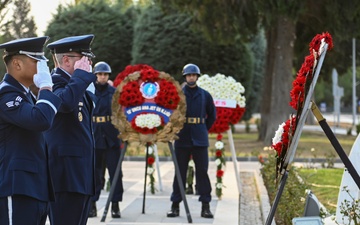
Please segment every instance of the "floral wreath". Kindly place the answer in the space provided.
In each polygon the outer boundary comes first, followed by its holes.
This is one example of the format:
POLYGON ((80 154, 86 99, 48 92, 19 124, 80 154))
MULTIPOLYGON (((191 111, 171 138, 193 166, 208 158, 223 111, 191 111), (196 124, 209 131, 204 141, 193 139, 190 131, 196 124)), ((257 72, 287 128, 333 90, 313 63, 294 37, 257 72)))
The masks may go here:
POLYGON ((112 113, 114 125, 119 129, 121 139, 125 141, 139 141, 141 144, 154 143, 158 141, 162 142, 166 142, 178 139, 177 133, 181 130, 185 121, 185 116, 186 108, 185 97, 178 82, 168 74, 164 72, 160 72, 145 64, 140 64, 136 65, 128 65, 124 71, 120 72, 114 81, 115 91, 112 103, 112 113), (146 85, 150 85, 146 91, 146 85))
POLYGON ((333 44, 331 35, 327 32, 321 34, 317 34, 312 40, 309 45, 309 50, 310 54, 306 56, 304 61, 300 69, 297 74, 296 78, 292 84, 292 89, 290 93, 291 100, 289 104, 291 107, 297 111, 296 115, 291 115, 289 119, 285 122, 279 125, 279 127, 274 136, 271 147, 277 152, 276 178, 279 179, 280 171, 284 165, 286 155, 290 146, 296 127, 301 115, 306 97, 307 97, 310 85, 312 82, 316 67, 319 59, 321 55, 324 51, 324 45, 328 43, 328 50, 331 50, 333 48, 333 44))
MULTIPOLYGON (((216 109, 216 119, 209 131, 209 133, 217 134, 217 140, 215 144, 215 162, 217 167, 216 174, 216 195, 220 200, 223 193, 222 194, 223 183, 224 167, 226 162, 224 144, 222 140, 223 136, 220 134, 230 129, 230 125, 238 123, 242 117, 245 111, 245 103, 246 99, 243 95, 245 91, 244 87, 232 77, 218 73, 212 77, 206 74, 202 75, 197 81, 197 85, 210 93, 213 98, 216 109)), ((186 180, 189 181, 190 177, 186 180)))
MULTIPOLYGON (((114 81, 114 85, 116 88, 112 101, 112 122, 116 128, 120 131, 119 137, 124 141, 135 141, 148 147, 157 142, 168 142, 178 139, 177 133, 182 129, 185 121, 186 104, 185 97, 179 84, 175 79, 165 72, 160 72, 145 64, 139 64, 135 65, 129 65, 121 72, 117 76, 114 81)), ((154 180, 153 173, 147 173, 150 177, 151 192, 154 192, 153 186, 154 180)), ((148 166, 147 171, 153 169, 151 161, 152 154, 147 157, 148 166)))

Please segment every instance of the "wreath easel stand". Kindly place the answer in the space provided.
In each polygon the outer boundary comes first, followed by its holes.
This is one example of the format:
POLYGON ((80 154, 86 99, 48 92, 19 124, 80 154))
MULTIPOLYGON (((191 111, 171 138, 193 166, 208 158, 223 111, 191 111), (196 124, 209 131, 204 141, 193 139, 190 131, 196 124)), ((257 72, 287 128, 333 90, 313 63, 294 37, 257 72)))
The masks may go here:
POLYGON ((112 117, 112 122, 116 128, 121 132, 119 136, 124 142, 124 146, 121 152, 114 179, 111 185, 110 191, 101 221, 104 222, 107 214, 109 205, 114 192, 116 183, 119 178, 120 169, 128 146, 128 142, 138 142, 146 146, 146 157, 145 176, 142 213, 145 213, 146 183, 149 151, 149 145, 154 143, 157 161, 158 161, 156 142, 168 142, 175 168, 175 176, 178 182, 180 191, 185 208, 188 222, 192 224, 192 220, 186 198, 183 183, 181 179, 180 172, 172 142, 178 138, 176 134, 181 130, 185 121, 185 114, 186 108, 185 97, 179 84, 167 73, 157 71, 147 65, 140 65, 128 66, 118 75, 114 82, 118 84, 115 92, 113 96, 112 107, 113 112, 112 117), (161 114, 161 122, 156 127, 144 126, 136 123, 143 123, 144 121, 156 123, 161 114))
MULTIPOLYGON (((192 223, 192 219, 187 201, 183 184, 180 173, 179 167, 175 153, 173 145, 171 142, 168 142, 169 149, 170 149, 175 168, 175 172, 176 178, 178 182, 180 191, 184 204, 187 217, 188 223, 192 223)), ((120 170, 125 154, 128 144, 127 140, 126 142, 125 140, 123 149, 122 149, 115 173, 113 181, 111 184, 110 191, 101 220, 101 222, 105 222, 111 200, 114 193, 116 184, 119 178, 120 170)), ((146 187, 146 182, 147 174, 146 170, 147 166, 147 160, 145 160, 146 162, 145 171, 143 199, 142 213, 145 214, 145 207, 146 187)), ((149 146, 147 144, 146 157, 147 159, 148 153, 148 148, 149 146)))
POLYGON ((112 199, 117 181, 118 181, 121 167, 122 167, 122 163, 124 158, 128 143, 126 140, 124 143, 123 149, 122 147, 120 154, 120 157, 117 164, 116 170, 114 175, 113 182, 111 183, 109 195, 106 203, 102 218, 101 217, 101 222, 105 222, 105 221, 108 211, 111 199, 112 199))
POLYGON ((300 138, 303 127, 311 106, 311 99, 317 80, 319 76, 322 65, 328 48, 328 44, 325 44, 324 51, 321 55, 315 69, 315 72, 306 97, 302 107, 298 111, 299 120, 296 126, 296 129, 292 138, 288 138, 291 139, 291 143, 289 147, 289 151, 287 152, 283 162, 281 164, 280 172, 282 176, 280 180, 280 183, 273 203, 266 221, 265 225, 270 225, 272 222, 278 205, 284 189, 288 176, 289 170, 290 165, 293 161, 298 143, 300 138))
POLYGON ((230 145, 230 149, 232 157, 232 159, 234 166, 235 175, 237 183, 238 190, 239 196, 240 198, 241 194, 241 186, 240 175, 238 167, 238 163, 236 155, 236 151, 235 150, 233 137, 231 129, 230 129, 227 131, 229 144, 230 145))
POLYGON ((159 189, 160 191, 164 191, 163 190, 161 175, 160 171, 159 158, 158 153, 157 146, 158 145, 154 144, 154 149, 155 159, 157 174, 158 175, 159 189))
MULTIPOLYGON (((288 177, 289 169, 290 165, 293 161, 300 136, 308 114, 311 109, 314 116, 315 116, 327 137, 340 157, 358 187, 360 187, 360 177, 355 168, 354 167, 329 126, 326 122, 317 106, 311 99, 325 56, 329 46, 329 43, 324 42, 324 45, 321 54, 314 70, 315 72, 307 91, 306 90, 300 94, 305 96, 305 101, 301 103, 296 116, 297 120, 295 126, 295 130, 292 136, 290 131, 289 134, 289 144, 288 149, 282 150, 281 155, 285 156, 280 160, 279 164, 280 180, 279 186, 273 203, 266 221, 265 225, 269 225, 272 224, 276 209, 278 205, 286 183, 288 177)), ((321 45, 318 51, 321 51, 321 45)))

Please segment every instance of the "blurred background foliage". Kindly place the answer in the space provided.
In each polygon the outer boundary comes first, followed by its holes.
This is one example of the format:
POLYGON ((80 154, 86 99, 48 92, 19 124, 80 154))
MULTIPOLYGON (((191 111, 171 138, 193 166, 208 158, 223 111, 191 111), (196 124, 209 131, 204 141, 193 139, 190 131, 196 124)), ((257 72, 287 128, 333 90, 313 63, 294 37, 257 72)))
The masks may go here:
MULTIPOLYGON (((258 137, 268 143, 268 136, 273 136, 274 129, 268 129, 279 125, 278 121, 289 116, 290 108, 287 101, 288 97, 275 91, 279 89, 287 93, 295 76, 308 52, 308 44, 316 34, 328 31, 332 34, 334 41, 334 49, 327 57, 313 97, 317 103, 325 102, 330 110, 333 104, 331 72, 335 67, 339 74, 339 86, 344 87, 344 95, 341 102, 342 111, 351 111, 352 97, 352 38, 359 38, 360 12, 360 3, 349 0, 320 1, 252 0, 234 1, 212 0, 202 0, 198 1, 186 0, 75 0, 70 5, 59 5, 44 34, 51 37, 50 42, 71 35, 94 34, 95 38, 92 47, 96 57, 93 62, 106 61, 111 65, 113 72, 111 80, 129 64, 148 64, 159 70, 169 73, 182 84, 181 70, 186 63, 196 63, 200 68, 202 73, 212 75, 220 73, 233 77, 246 88, 245 96, 247 100, 246 113, 242 120, 248 121, 253 113, 276 114, 267 118, 260 128, 270 135, 258 137), (288 42, 286 46, 280 46, 281 40, 284 36, 288 42), (281 116, 274 110, 281 107, 281 116)), ((0 0, 0 16, 1 20, 0 43, 16 38, 36 36, 36 25, 29 13, 31 0, 0 0)), ((6 72, 2 63, 0 69, 0 77, 6 72)), ((49 51, 45 50, 47 57, 51 59, 49 51)), ((357 62, 359 60, 357 46, 356 52, 357 62)), ((49 68, 53 67, 53 63, 50 59, 49 68)), ((357 93, 360 93, 360 87, 357 86, 357 93)))

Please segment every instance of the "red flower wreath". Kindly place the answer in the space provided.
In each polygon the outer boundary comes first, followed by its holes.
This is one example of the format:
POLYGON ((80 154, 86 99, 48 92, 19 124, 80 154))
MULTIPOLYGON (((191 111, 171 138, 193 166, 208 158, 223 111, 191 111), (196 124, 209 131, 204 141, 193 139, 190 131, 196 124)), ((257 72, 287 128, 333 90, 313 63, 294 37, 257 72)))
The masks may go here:
MULTIPOLYGON (((181 130, 185 121, 185 113, 186 109, 185 97, 179 84, 169 74, 155 70, 150 65, 138 64, 136 65, 130 65, 126 66, 125 70, 119 73, 114 81, 114 87, 116 87, 112 102, 112 122, 120 132, 120 138, 124 141, 136 141, 147 146, 147 151, 156 141, 168 142, 178 138, 176 134, 181 130)), ((155 161, 154 153, 152 150, 151 153, 147 152, 147 173, 150 179, 150 185, 151 193, 155 194, 154 180, 155 182, 153 165, 155 161)))
POLYGON ((297 110, 301 107, 305 99, 305 94, 306 90, 305 89, 312 80, 313 73, 315 61, 320 57, 321 51, 319 51, 322 41, 326 42, 328 45, 328 50, 331 50, 333 48, 333 44, 331 35, 327 32, 320 34, 316 35, 310 43, 309 48, 310 54, 304 58, 305 60, 297 74, 297 76, 293 83, 293 87, 290 93, 291 100, 289 104, 293 109, 297 110))
POLYGON ((185 98, 177 81, 167 73, 158 71, 148 65, 141 64, 131 65, 126 66, 125 70, 118 74, 114 82, 116 89, 113 98, 113 112, 114 118, 113 123, 120 131, 120 135, 123 140, 133 139, 138 139, 141 143, 161 141, 169 141, 177 138, 176 134, 183 126, 185 119, 185 98), (143 126, 139 127, 135 121, 137 116, 148 113, 158 115, 161 119, 161 125, 155 117, 157 127, 148 126, 147 122, 142 122, 143 126))
POLYGON ((282 130, 281 141, 277 142, 278 143, 273 143, 272 147, 276 150, 278 157, 280 157, 280 155, 285 153, 289 146, 289 137, 292 137, 294 134, 296 127, 296 118, 297 117, 293 116, 291 118, 286 121, 282 128, 282 130))
POLYGON ((309 44, 309 48, 310 54, 306 56, 304 62, 301 67, 297 74, 296 78, 292 84, 293 88, 290 92, 290 96, 291 100, 288 104, 297 111, 297 116, 293 116, 282 125, 280 125, 278 130, 275 133, 275 137, 273 138, 273 142, 272 147, 277 153, 276 177, 278 178, 279 171, 283 165, 287 151, 290 146, 293 136, 295 132, 298 121, 297 121, 301 114, 302 108, 305 100, 307 96, 309 87, 313 80, 313 77, 318 60, 324 50, 323 46, 327 43, 328 47, 327 50, 331 50, 333 48, 333 44, 331 35, 327 32, 320 34, 316 35, 309 44))

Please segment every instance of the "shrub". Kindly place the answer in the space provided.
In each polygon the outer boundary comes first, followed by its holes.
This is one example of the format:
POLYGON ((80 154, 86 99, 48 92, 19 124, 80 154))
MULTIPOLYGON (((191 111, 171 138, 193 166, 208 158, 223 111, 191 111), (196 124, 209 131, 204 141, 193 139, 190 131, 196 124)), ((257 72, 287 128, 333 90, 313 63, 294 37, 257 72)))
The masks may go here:
MULTIPOLYGON (((288 175, 285 186, 276 209, 275 217, 275 221, 277 225, 292 225, 292 219, 295 217, 302 217, 304 212, 305 203, 304 198, 305 192, 307 188, 307 185, 300 182, 296 175, 296 167, 291 167, 288 171, 288 175)), ((273 204, 275 198, 278 193, 279 182, 281 178, 276 179, 276 157, 274 154, 270 154, 267 160, 262 161, 261 174, 268 192, 271 204, 273 204)))

